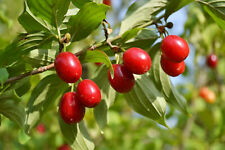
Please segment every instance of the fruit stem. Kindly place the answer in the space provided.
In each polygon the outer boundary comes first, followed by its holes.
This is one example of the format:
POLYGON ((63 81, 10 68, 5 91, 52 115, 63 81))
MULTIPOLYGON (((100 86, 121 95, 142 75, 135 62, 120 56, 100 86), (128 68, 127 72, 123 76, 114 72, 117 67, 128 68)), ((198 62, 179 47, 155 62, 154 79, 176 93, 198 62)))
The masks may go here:
POLYGON ((81 76, 79 80, 82 81, 83 80, 81 76))
POLYGON ((66 43, 63 43, 63 51, 66 52, 66 43))
POLYGON ((74 83, 72 83, 71 86, 71 92, 74 92, 74 83))

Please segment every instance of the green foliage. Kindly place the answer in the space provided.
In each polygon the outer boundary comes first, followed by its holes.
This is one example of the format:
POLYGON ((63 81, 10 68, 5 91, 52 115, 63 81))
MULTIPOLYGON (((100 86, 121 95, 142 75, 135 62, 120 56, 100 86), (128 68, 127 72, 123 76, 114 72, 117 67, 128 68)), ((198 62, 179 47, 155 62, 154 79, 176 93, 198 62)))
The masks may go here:
POLYGON ((106 5, 93 3, 92 2, 84 5, 77 14, 77 15, 71 17, 69 21, 69 30, 72 37, 72 41, 77 41, 81 40, 85 38, 90 34, 96 29, 97 29, 100 24, 101 24, 102 20, 106 18, 106 12, 108 9, 108 7, 106 5))
MULTIPOLYGON (((56 149, 66 141, 74 150, 107 150, 111 149, 122 150, 131 149, 146 150, 151 149, 155 150, 164 149, 210 149, 221 150, 224 146, 224 138, 225 126, 224 110, 225 88, 224 84, 225 72, 224 66, 225 48, 224 40, 225 14, 225 2, 221 0, 137 0, 128 7, 128 0, 121 1, 117 8, 110 9, 99 0, 24 0, 24 9, 21 15, 12 17, 8 10, 12 1, 2 0, 0 4, 0 81, 1 85, 0 92, 1 135, 0 140, 0 149, 56 149), (85 119, 81 123, 69 125, 64 122, 57 111, 58 104, 63 94, 69 90, 69 85, 60 80, 54 71, 45 71, 46 67, 54 62, 55 57, 61 50, 77 52, 81 49, 77 47, 82 47, 78 57, 82 64, 84 78, 90 78, 98 85, 101 91, 101 103, 92 110, 86 109, 85 119), (189 4, 188 17, 185 26, 185 31, 182 36, 190 43, 190 51, 195 54, 189 58, 194 61, 187 62, 188 71, 180 80, 189 81, 177 86, 173 85, 169 77, 162 69, 160 63, 161 53, 159 40, 160 36, 152 25, 156 23, 163 25, 172 14, 189 4), (108 79, 108 70, 113 76, 112 64, 122 63, 122 51, 115 56, 112 46, 116 45, 125 50, 132 47, 138 47, 147 51, 151 57, 152 63, 150 71, 143 75, 135 75, 136 84, 130 92, 125 94, 118 94, 110 85, 108 79), (206 104, 198 95, 198 91, 201 86, 209 86, 216 93, 217 99, 215 104, 206 104), (211 52, 216 53, 220 60, 217 69, 211 70, 200 64, 200 60, 211 52), (103 34, 101 25, 105 19, 110 22, 106 14, 110 11, 109 15, 113 15, 112 27, 113 31, 112 35, 103 34), (39 122, 44 122, 47 131, 42 135, 33 130, 39 122), (66 33, 70 33, 72 38, 64 44, 63 40, 66 33), (169 128, 171 121, 175 123, 170 131, 159 126, 155 122, 169 128), (33 73, 26 73, 34 70, 39 72, 40 74, 29 77, 33 73), (127 11, 125 16, 121 21, 121 14, 127 11), (97 67, 93 62, 104 63, 97 67), (21 27, 13 19, 17 17, 21 27), (14 34, 23 31, 25 32, 18 35, 14 34)), ((15 1, 14 5, 19 6, 21 1, 15 1)))

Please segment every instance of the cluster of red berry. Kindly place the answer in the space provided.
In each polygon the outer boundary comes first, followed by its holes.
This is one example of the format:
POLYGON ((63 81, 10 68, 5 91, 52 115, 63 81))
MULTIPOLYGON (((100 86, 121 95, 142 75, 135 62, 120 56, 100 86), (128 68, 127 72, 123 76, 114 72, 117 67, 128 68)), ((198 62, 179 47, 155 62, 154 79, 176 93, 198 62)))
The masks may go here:
MULTIPOLYGON (((83 119, 85 112, 85 107, 91 108, 94 107, 100 103, 101 99, 101 93, 99 88, 92 80, 86 79, 80 82, 77 86, 77 88, 76 92, 69 92, 65 93, 61 99, 60 105, 59 106, 59 110, 62 118, 66 123, 70 124, 79 122, 83 119)), ((69 83, 73 83, 77 82, 80 78, 82 73, 82 67, 78 58, 73 54, 69 52, 61 52, 56 58, 54 63, 55 69, 58 75, 64 82, 69 83)))
POLYGON ((147 52, 139 48, 135 48, 135 47, 127 50, 123 55, 123 64, 113 64, 114 76, 113 78, 111 75, 109 70, 108 74, 108 78, 111 85, 117 92, 121 93, 125 93, 130 91, 133 87, 135 83, 135 80, 133 74, 143 74, 147 72, 150 69, 151 65, 151 59, 147 52))
POLYGON ((184 61, 187 57, 189 54, 189 49, 188 45, 186 41, 180 37, 175 35, 169 35, 163 39, 161 46, 162 53, 161 60, 161 66, 165 73, 166 73, 169 75, 174 77, 179 75, 183 73, 185 70, 185 65, 184 61))

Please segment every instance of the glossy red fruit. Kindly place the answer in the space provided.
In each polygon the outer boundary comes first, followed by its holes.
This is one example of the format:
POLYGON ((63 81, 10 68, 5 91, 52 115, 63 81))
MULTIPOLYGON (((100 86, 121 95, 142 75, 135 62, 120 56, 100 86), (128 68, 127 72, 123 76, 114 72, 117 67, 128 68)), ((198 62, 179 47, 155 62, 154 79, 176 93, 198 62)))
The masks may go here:
POLYGON ((64 94, 62 98, 59 106, 59 110, 62 118, 65 122, 69 124, 76 123, 80 122, 84 117, 85 112, 85 108, 79 101, 77 97, 75 92, 68 92, 64 94))
POLYGON ((73 53, 69 52, 61 52, 56 58, 54 63, 55 69, 59 77, 64 81, 68 83, 74 83, 78 80, 80 79, 82 72, 82 67, 79 60, 73 53))
POLYGON ((57 149, 59 150, 71 150, 69 145, 65 144, 64 144, 57 149))
POLYGON ((77 97, 80 102, 86 107, 92 108, 93 107, 94 107, 100 103, 101 99, 101 93, 99 88, 92 80, 86 79, 82 81, 78 84, 77 89, 77 97))
POLYGON ((189 53, 189 49, 188 45, 186 41, 180 37, 175 35, 170 35, 166 37, 165 37, 163 41, 162 40, 161 49, 163 54, 168 60, 176 62, 183 62, 181 61, 185 60, 189 53))
POLYGON ((134 48, 136 47, 128 49, 125 53, 124 51, 123 58, 123 62, 125 67, 131 72, 135 74, 143 74, 147 72, 150 69, 151 65, 151 59, 147 52, 139 48, 134 48))
POLYGON ((217 56, 214 54, 210 54, 207 58, 207 65, 212 68, 215 68, 217 66, 218 62, 217 56))
POLYGON ((110 6, 111 6, 111 0, 103 0, 103 4, 110 6))
POLYGON ((126 69, 126 67, 120 64, 115 64, 113 65, 114 73, 114 77, 112 80, 112 78, 109 70, 108 74, 108 78, 111 85, 117 92, 121 93, 125 93, 130 91, 133 87, 135 83, 135 80, 133 74, 126 69))
POLYGON ((45 133, 45 125, 41 123, 36 127, 36 129, 38 133, 43 134, 45 133))
POLYGON ((185 71, 185 65, 184 61, 178 63, 174 62, 173 62, 169 60, 163 56, 161 56, 161 60, 160 63, 161 61, 161 66, 165 73, 166 73, 171 76, 175 77, 181 74, 185 71))

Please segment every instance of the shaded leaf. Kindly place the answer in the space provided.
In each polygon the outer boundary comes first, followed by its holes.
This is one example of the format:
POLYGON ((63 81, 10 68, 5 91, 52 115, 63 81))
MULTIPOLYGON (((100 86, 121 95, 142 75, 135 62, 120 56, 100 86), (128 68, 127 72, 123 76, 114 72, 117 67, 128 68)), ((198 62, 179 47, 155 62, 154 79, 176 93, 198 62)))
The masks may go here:
POLYGON ((209 8, 204 6, 204 10, 208 13, 219 26, 221 29, 225 30, 225 20, 219 17, 212 12, 209 8))
POLYGON ((91 0, 72 0, 72 2, 76 7, 80 8, 85 4, 89 2, 91 2, 91 0))
POLYGON ((81 40, 85 38, 90 34, 96 29, 97 29, 103 20, 104 19, 106 18, 106 11, 107 11, 109 7, 103 4, 98 4, 91 2, 86 4, 85 4, 76 15, 71 17, 69 21, 69 27, 70 33, 72 37, 72 41, 77 41, 81 40))
POLYGON ((167 20, 169 16, 173 13, 177 11, 183 7, 187 5, 192 2, 194 2, 194 0, 169 0, 169 1, 166 7, 165 18, 164 16, 165 20, 167 20))
POLYGON ((100 129, 104 129, 107 124, 108 124, 108 108, 106 103, 104 99, 103 99, 98 106, 94 108, 94 115, 98 125, 100 129))
POLYGON ((9 74, 6 68, 0 68, 0 85, 3 86, 4 82, 7 81, 7 80, 9 76, 9 74))
POLYGON ((135 75, 136 81, 136 83, 133 89, 125 95, 125 97, 128 103, 136 112, 141 114, 142 115, 154 120, 163 125, 167 127, 168 127, 165 121, 166 106, 166 102, 165 100, 157 89, 154 84, 151 80, 152 79, 148 78, 147 74, 145 74, 141 76, 135 75))
POLYGON ((10 90, 0 95, 0 104, 1 102, 0 109, 0 114, 4 115, 5 116, 16 123, 22 128, 24 126, 25 116, 25 109, 23 105, 22 103, 21 105, 20 99, 16 94, 14 90, 10 90))
POLYGON ((58 120, 60 125, 61 131, 63 135, 73 149, 80 150, 94 150, 94 145, 89 136, 83 122, 82 122, 78 124, 66 124, 61 118, 59 114, 58 116, 58 120))
POLYGON ((29 130, 35 126, 38 121, 39 121, 43 114, 45 114, 54 103, 55 101, 59 99, 62 94, 67 90, 68 86, 67 84, 60 80, 56 74, 51 74, 53 75, 50 75, 41 80, 38 84, 34 89, 31 94, 29 101, 27 105, 27 109, 26 114, 27 112, 26 122, 25 131, 29 133, 29 130))
POLYGON ((17 37, 10 45, 9 44, 1 54, 0 52, 0 66, 6 66, 10 65, 15 62, 23 60, 23 56, 29 54, 30 51, 38 48, 42 48, 43 46, 50 45, 52 41, 55 37, 52 35, 48 34, 44 32, 38 32, 40 33, 28 34, 22 34, 17 37), (11 57, 8 57, 9 56, 11 57))
POLYGON ((152 0, 150 1, 144 5, 143 5, 122 21, 120 32, 120 36, 121 35, 127 31, 133 28, 137 28, 146 25, 144 24, 148 24, 152 23, 156 15, 164 8, 165 8, 166 4, 167 4, 167 0, 152 0))

